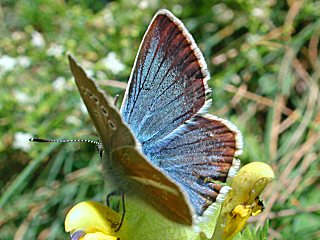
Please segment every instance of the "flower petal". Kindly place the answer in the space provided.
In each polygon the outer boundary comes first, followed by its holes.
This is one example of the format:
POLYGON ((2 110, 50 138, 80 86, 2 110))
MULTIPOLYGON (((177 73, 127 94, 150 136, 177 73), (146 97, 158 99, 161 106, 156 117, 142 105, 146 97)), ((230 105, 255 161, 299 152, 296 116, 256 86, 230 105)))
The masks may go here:
POLYGON ((115 240, 120 239, 120 238, 113 236, 107 235, 103 233, 99 232, 95 232, 97 233, 92 233, 86 234, 83 238, 83 240, 115 240))
POLYGON ((274 173, 270 166, 264 163, 258 162, 253 162, 241 168, 232 181, 229 193, 222 206, 220 215, 212 239, 232 239, 233 236, 244 228, 249 217, 257 215, 263 210, 263 205, 259 198, 259 196, 266 186, 270 182, 274 179, 274 173))
POLYGON ((87 202, 82 202, 73 207, 69 212, 65 220, 65 231, 68 232, 73 233, 80 230, 84 231, 87 235, 90 233, 95 233, 100 232, 105 234, 109 236, 116 236, 115 231, 119 225, 121 216, 110 208, 102 204, 96 202, 86 201, 87 202))

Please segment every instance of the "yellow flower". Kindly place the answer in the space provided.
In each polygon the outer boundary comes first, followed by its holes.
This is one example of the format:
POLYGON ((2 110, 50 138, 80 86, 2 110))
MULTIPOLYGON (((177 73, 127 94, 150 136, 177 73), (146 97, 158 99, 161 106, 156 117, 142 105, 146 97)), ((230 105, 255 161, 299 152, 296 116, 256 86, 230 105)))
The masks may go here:
POLYGON ((65 220, 65 231, 70 232, 72 236, 75 234, 79 236, 78 240, 79 239, 84 240, 96 239, 101 240, 116 240, 117 236, 115 235, 115 231, 119 225, 121 216, 110 208, 107 207, 102 204, 95 202, 88 201, 86 202, 82 202, 73 207, 68 214, 65 220))
POLYGON ((116 213, 108 207, 96 202, 82 202, 73 207, 68 214, 65 221, 65 231, 71 233, 71 235, 77 234, 79 237, 74 239, 84 240, 93 239, 97 239, 101 240, 110 239, 114 240, 118 238, 122 240, 147 239, 200 239, 199 232, 195 227, 191 227, 172 222, 164 217, 150 206, 139 199, 128 196, 125 200, 126 211, 124 220, 120 229, 117 233, 116 230, 119 225, 121 214, 116 213))
POLYGON ((230 187, 226 186, 222 188, 223 193, 221 195, 227 196, 225 200, 221 199, 209 207, 201 217, 196 217, 195 224, 191 227, 175 223, 165 218, 150 206, 139 199, 127 195, 125 201, 126 211, 124 220, 120 230, 116 232, 121 219, 121 214, 117 213, 108 207, 96 202, 83 202, 78 204, 70 210, 65 221, 65 230, 73 235, 75 239, 83 240, 94 239, 103 240, 128 239, 132 240, 137 239, 168 239, 172 240, 177 239, 205 240, 212 239, 230 239, 246 225, 247 220, 250 216, 259 214, 262 209, 262 204, 258 197, 267 184, 274 178, 273 172, 268 165, 261 163, 252 163, 241 168, 239 172, 234 178, 231 184, 232 189, 228 192, 230 187), (77 239, 74 234, 78 235, 77 239))
POLYGON ((232 181, 231 185, 231 189, 222 205, 221 210, 214 234, 212 239, 232 239, 234 235, 242 230, 245 226, 249 217, 258 215, 263 209, 263 205, 259 198, 259 196, 269 182, 274 179, 274 174, 272 169, 267 164, 259 162, 253 162, 241 168, 232 181))

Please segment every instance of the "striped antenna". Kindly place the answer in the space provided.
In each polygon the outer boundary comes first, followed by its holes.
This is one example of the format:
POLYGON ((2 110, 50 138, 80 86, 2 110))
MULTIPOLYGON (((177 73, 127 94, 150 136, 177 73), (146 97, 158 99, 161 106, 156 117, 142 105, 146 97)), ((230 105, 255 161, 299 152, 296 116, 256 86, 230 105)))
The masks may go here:
POLYGON ((30 138, 29 141, 40 142, 55 142, 59 143, 74 142, 83 142, 90 143, 94 144, 99 145, 100 143, 96 141, 83 139, 66 139, 56 140, 48 139, 34 138, 30 138))
POLYGON ((102 157, 103 149, 101 144, 97 141, 90 140, 84 139, 64 139, 58 140, 48 139, 34 138, 30 138, 29 141, 38 142, 51 142, 60 143, 77 142, 82 142, 94 144, 96 145, 100 156, 102 157))

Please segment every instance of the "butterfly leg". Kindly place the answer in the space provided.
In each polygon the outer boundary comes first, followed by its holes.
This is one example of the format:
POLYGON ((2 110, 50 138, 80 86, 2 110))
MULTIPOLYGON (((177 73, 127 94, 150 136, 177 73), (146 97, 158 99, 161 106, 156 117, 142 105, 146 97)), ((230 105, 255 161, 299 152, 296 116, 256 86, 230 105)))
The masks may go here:
POLYGON ((119 94, 117 94, 114 99, 114 106, 116 107, 118 102, 119 96, 119 94))
POLYGON ((100 143, 96 145, 96 148, 98 152, 100 157, 102 158, 103 154, 104 151, 101 143, 100 143))
POLYGON ((121 189, 120 191, 121 192, 122 208, 122 215, 120 223, 118 227, 115 231, 115 232, 119 231, 121 227, 125 216, 125 211, 126 213, 125 208, 124 193, 121 189))
POLYGON ((113 196, 117 196, 121 195, 122 209, 122 214, 120 222, 118 227, 115 231, 115 232, 119 231, 121 227, 125 216, 125 211, 126 213, 125 207, 124 192, 121 190, 116 190, 112 192, 107 195, 106 200, 106 204, 109 208, 111 204, 110 203, 110 198, 113 196))

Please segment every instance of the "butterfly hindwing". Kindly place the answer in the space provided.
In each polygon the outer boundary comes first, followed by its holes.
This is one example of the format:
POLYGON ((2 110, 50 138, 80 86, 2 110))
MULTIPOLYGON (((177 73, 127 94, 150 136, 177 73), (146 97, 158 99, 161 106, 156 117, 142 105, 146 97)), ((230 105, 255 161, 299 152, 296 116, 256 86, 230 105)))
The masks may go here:
POLYGON ((208 92, 207 81, 209 77, 206 64, 201 53, 193 39, 184 26, 183 23, 167 10, 159 10, 150 24, 141 44, 130 78, 129 83, 121 109, 122 115, 139 141, 144 146, 150 146, 164 137, 198 112, 204 106, 208 92))
POLYGON ((232 123, 209 114, 202 116, 198 115, 184 125, 179 134, 177 134, 170 139, 166 139, 161 146, 148 150, 147 157, 168 174, 173 179, 179 182, 188 193, 190 200, 196 211, 200 216, 205 211, 207 207, 215 201, 220 191, 228 176, 234 174, 239 166, 239 162, 235 157, 241 154, 242 139, 240 133, 232 123))

